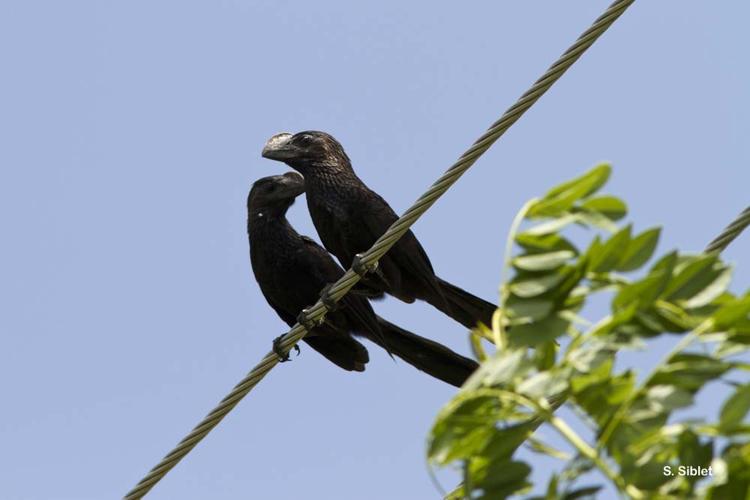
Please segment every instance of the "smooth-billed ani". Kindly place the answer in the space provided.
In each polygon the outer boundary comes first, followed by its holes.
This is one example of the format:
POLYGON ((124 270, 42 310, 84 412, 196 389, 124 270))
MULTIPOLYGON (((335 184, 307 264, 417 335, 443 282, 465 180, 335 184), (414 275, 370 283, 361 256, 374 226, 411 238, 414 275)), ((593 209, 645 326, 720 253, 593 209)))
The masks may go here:
MULTIPOLYGON (((345 273, 327 251, 312 240, 297 233, 286 218, 286 212, 297 196, 304 193, 304 179, 294 171, 281 175, 262 178, 255 182, 248 196, 248 230, 252 268, 256 279, 266 299, 282 320, 291 326, 296 323, 299 312, 317 301, 321 289, 339 279, 345 273)), ((434 377, 459 387, 478 366, 474 361, 459 355, 442 345, 407 331, 377 316, 365 296, 350 291, 326 317, 324 323, 312 329, 303 339, 307 344, 341 368, 352 371, 364 371, 369 352, 353 336, 362 336, 382 347, 410 364, 434 377)))
MULTIPOLYGON (((305 179, 308 208, 322 243, 346 268, 351 266, 355 255, 368 250, 398 217, 385 200, 366 185, 354 172, 351 162, 340 143, 329 134, 317 131, 305 131, 293 135, 288 133, 277 134, 268 140, 262 152, 263 157, 283 162, 301 173, 305 179)), ((427 254, 410 229, 380 260, 377 270, 364 278, 364 284, 377 292, 385 292, 411 304, 416 299, 424 300, 468 328, 474 327, 479 320, 489 326, 496 306, 436 276, 427 254)))

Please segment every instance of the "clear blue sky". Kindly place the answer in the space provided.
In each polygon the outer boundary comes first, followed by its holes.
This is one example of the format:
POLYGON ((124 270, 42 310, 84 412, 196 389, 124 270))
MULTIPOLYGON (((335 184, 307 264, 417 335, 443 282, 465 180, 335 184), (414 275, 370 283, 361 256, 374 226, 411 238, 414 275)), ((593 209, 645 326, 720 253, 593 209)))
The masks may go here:
MULTIPOLYGON (((266 304, 251 276, 245 230, 245 196, 253 179, 285 171, 283 165, 260 158, 262 143, 275 132, 320 129, 333 133, 345 145, 361 177, 401 212, 605 9, 607 2, 339 2, 335 1, 7 1, 0 6, 0 166, 0 304, 0 382, 3 410, 0 420, 0 481, 4 500, 96 500, 121 497, 269 350, 272 339, 287 329, 266 304)), ((637 227, 665 225, 662 249, 699 250, 750 202, 750 72, 747 65, 747 1, 638 1, 572 70, 415 226, 440 275, 490 300, 495 300, 504 238, 513 215, 525 200, 605 159, 615 164, 609 191, 628 199, 637 227)), ((149 495, 155 499, 425 499, 438 497, 424 467, 425 436, 437 411, 454 393, 450 388, 373 349, 366 374, 345 373, 303 346, 302 355, 277 369, 149 495)), ((409 306, 389 300, 376 306, 384 317, 468 353, 464 329, 424 304, 409 306)), ((745 234, 725 255, 737 264, 736 291, 750 285, 750 234, 745 234)), ((304 203, 296 204, 289 215, 300 231, 314 236, 304 203)), ((635 356, 637 366, 649 366, 654 353, 635 356)), ((708 398, 700 410, 714 415, 716 402, 708 398)), ((455 485, 455 475, 439 474, 446 488, 455 485)))

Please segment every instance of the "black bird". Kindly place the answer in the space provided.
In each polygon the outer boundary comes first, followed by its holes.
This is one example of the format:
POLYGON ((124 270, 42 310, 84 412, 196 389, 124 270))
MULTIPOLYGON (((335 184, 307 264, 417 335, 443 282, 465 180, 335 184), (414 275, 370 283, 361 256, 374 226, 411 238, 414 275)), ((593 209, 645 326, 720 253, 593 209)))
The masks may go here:
MULTIPOLYGON (((283 321, 292 326, 301 310, 315 303, 322 289, 340 278, 345 273, 327 251, 312 240, 297 233, 286 218, 286 212, 297 196, 305 191, 303 177, 293 171, 282 175, 263 178, 254 183, 248 197, 248 230, 252 268, 264 296, 283 321)), ((442 345, 407 331, 377 316, 366 297, 350 291, 326 317, 324 323, 312 329, 303 339, 307 344, 341 368, 351 371, 363 371, 369 359, 367 350, 353 335, 364 337, 434 377, 459 387, 478 366, 474 361, 459 355, 442 345)))
MULTIPOLYGON (((355 255, 368 250, 398 217, 385 200, 367 186, 355 173, 349 159, 340 143, 329 134, 317 131, 308 131, 295 134, 283 133, 275 135, 268 140, 262 152, 263 157, 283 162, 301 173, 305 178, 307 203, 312 219, 323 244, 347 268, 351 266, 355 255)), ((496 306, 436 276, 427 254, 411 230, 407 232, 380 260, 376 272, 366 277, 363 283, 377 292, 385 292, 411 304, 416 299, 424 300, 468 328, 474 328, 479 320, 489 326, 496 306)))

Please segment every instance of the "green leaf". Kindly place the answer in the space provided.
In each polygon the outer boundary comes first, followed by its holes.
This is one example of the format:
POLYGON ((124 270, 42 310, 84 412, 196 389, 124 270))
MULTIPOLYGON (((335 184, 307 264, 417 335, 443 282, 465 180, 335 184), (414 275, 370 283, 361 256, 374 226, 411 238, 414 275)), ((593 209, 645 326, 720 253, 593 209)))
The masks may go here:
POLYGON ((508 349, 503 351, 499 351, 482 364, 467 381, 462 388, 461 393, 469 393, 474 390, 481 387, 489 387, 503 385, 511 383, 515 378, 522 377, 532 366, 531 362, 527 359, 525 349, 508 349))
POLYGON ((527 253, 544 253, 561 250, 569 250, 577 254, 578 252, 575 246, 565 238, 556 233, 538 234, 531 234, 526 232, 517 234, 515 240, 527 253))
POLYGON ((690 315, 682 308, 668 302, 662 302, 655 305, 654 310, 659 319, 662 326, 662 331, 677 332, 684 332, 697 327, 702 322, 702 318, 697 318, 690 315))
POLYGON ((570 461, 568 463, 560 473, 560 476, 563 481, 570 482, 574 481, 582 475, 587 473, 594 469, 594 463, 589 459, 579 454, 570 461))
POLYGON ((606 195, 586 199, 580 206, 585 210, 597 212, 612 220, 619 220, 627 214, 627 205, 620 199, 613 196, 606 195))
POLYGON ((561 393, 567 389, 567 381, 565 376, 558 371, 554 372, 545 371, 536 373, 525 379, 517 386, 517 391, 527 396, 533 400, 537 400, 541 398, 547 398, 561 393))
POLYGON ((495 430, 496 415, 500 408, 500 404, 497 398, 484 395, 476 395, 472 392, 465 394, 460 394, 449 403, 440 413, 430 433, 428 448, 428 458, 433 462, 444 465, 458 459, 465 459, 477 454, 486 444, 488 440, 495 430))
POLYGON ((532 451, 539 454, 548 456, 562 460, 569 460, 573 457, 567 453, 557 449, 537 438, 531 435, 527 440, 528 448, 532 451))
POLYGON ((723 293, 728 285, 730 276, 729 269, 719 262, 716 255, 683 256, 681 260, 675 267, 674 276, 664 291, 663 295, 667 300, 693 303, 696 308, 706 304, 723 293))
POLYGON ((576 211, 577 218, 576 223, 587 228, 598 228, 611 233, 617 232, 619 228, 615 222, 600 213, 596 212, 576 211))
POLYGON ((724 404, 721 411, 719 426, 721 430, 728 431, 738 426, 743 420, 750 410, 750 384, 745 384, 737 387, 736 391, 730 396, 724 404))
POLYGON ((604 362, 592 372, 573 378, 571 382, 571 389, 574 395, 575 402, 580 406, 601 426, 608 421, 619 405, 631 396, 635 386, 635 374, 629 371, 613 376, 609 372, 611 368, 611 361, 604 362))
POLYGON ((641 233, 631 240, 621 260, 615 268, 617 271, 626 272, 636 270, 646 263, 651 257, 657 245, 660 235, 661 228, 652 228, 641 233))
POLYGON ((594 499, 596 498, 596 494, 602 489, 602 486, 588 486, 572 490, 565 494, 562 498, 562 500, 594 499))
POLYGON ((693 397, 691 393, 687 391, 671 385, 655 385, 650 387, 647 393, 647 397, 651 406, 660 412, 670 412, 676 409, 686 407, 691 405, 693 401, 693 397))
POLYGON ((668 276, 657 274, 655 275, 650 275, 641 280, 622 287, 618 294, 613 298, 612 308, 616 311, 623 310, 632 304, 636 305, 640 308, 648 308, 656 299, 668 280, 668 276))
POLYGON ((579 216, 575 214, 570 214, 539 224, 535 225, 518 235, 519 237, 532 236, 538 236, 556 233, 566 226, 579 220, 579 216))
POLYGON ((509 331, 509 340, 512 345, 518 345, 534 347, 545 342, 551 341, 565 333, 570 323, 569 321, 556 315, 553 315, 542 320, 527 324, 523 324, 515 326, 509 331))
MULTIPOLYGON (((515 494, 519 494, 527 490, 531 484, 526 480, 532 469, 526 463, 518 461, 502 461, 480 458, 472 459, 468 470, 470 479, 469 483, 476 490, 481 490, 485 499, 503 499, 515 494)), ((469 498, 478 498, 474 495, 469 493, 469 498)))
POLYGON ((544 499, 547 500, 557 500, 558 496, 557 491, 559 482, 559 478, 557 474, 553 473, 550 478, 544 499))
POLYGON ((467 496, 463 484, 461 484, 453 490, 448 493, 444 499, 445 500, 465 500, 467 496))
POLYGON ((750 295, 729 301, 716 311, 713 316, 714 324, 717 330, 727 329, 731 328, 737 323, 747 318, 750 313, 750 295))
POLYGON ((677 261, 677 252, 671 252, 658 261, 652 268, 647 276, 641 280, 622 287, 620 291, 613 300, 612 306, 615 311, 624 309, 634 303, 637 304, 638 309, 645 309, 651 306, 656 299, 660 296, 667 285, 672 275, 672 271, 677 261))
POLYGON ((689 299, 683 302, 683 306, 690 309, 700 308, 709 304, 722 295, 727 289, 731 281, 732 275, 731 268, 726 267, 720 272, 711 283, 707 285, 704 289, 693 296, 689 299))
POLYGON ((532 205, 528 212, 528 217, 555 217, 563 214, 571 208, 575 202, 595 192, 605 184, 609 177, 611 172, 611 167, 605 163, 596 167, 585 174, 573 180, 563 183, 549 191, 543 198, 532 205))
POLYGON ((721 459, 715 461, 714 484, 710 488, 705 496, 706 500, 723 500, 746 499, 750 493, 750 477, 747 473, 750 469, 750 443, 731 443, 722 452, 721 459))
MULTIPOLYGON (((713 441, 709 439, 701 441, 696 433, 691 429, 686 429, 678 436, 678 450, 679 464, 691 465, 695 467, 705 467, 709 466, 713 457, 713 441)), ((696 482, 701 479, 700 476, 695 476, 686 478, 692 483, 696 482)))
POLYGON ((543 274, 526 275, 519 275, 510 283, 509 288, 512 294, 522 298, 531 298, 542 294, 557 286, 566 276, 560 272, 551 272, 543 274))
POLYGON ((535 300, 522 299, 516 296, 511 295, 506 302, 505 307, 508 317, 514 320, 517 319, 524 322, 529 321, 537 321, 549 316, 555 307, 555 303, 551 300, 543 299, 535 300))
POLYGON ((637 323, 645 330, 637 335, 650 336, 659 335, 666 332, 681 333, 694 329, 702 323, 703 319, 702 317, 693 316, 679 306, 665 301, 661 301, 654 304, 649 310, 636 312, 637 323))
POLYGON ((604 163, 593 168, 583 175, 560 184, 552 189, 545 195, 545 199, 556 198, 571 191, 582 192, 581 198, 594 193, 606 183, 612 171, 611 165, 604 163))
POLYGON ((512 262, 516 268, 528 271, 544 271, 554 269, 559 267, 576 255, 568 250, 563 250, 548 253, 520 256, 513 259, 512 262))
POLYGON ((516 423, 496 428, 496 432, 491 437, 486 447, 482 450, 481 455, 497 461, 509 460, 516 451, 533 433, 536 429, 536 424, 527 420, 521 423, 516 423))
POLYGON ((649 386, 663 385, 672 385, 694 392, 698 390, 707 382, 719 377, 732 368, 732 364, 708 355, 692 353, 681 353, 676 355, 665 365, 659 368, 651 379, 649 386))
POLYGON ((590 372, 601 365, 605 361, 612 358, 616 350, 610 343, 597 339, 592 339, 576 349, 571 350, 567 357, 570 364, 575 370, 582 373, 586 373, 590 372))
POLYGON ((606 359, 602 362, 592 366, 591 369, 571 378, 571 390, 575 393, 580 393, 589 387, 605 383, 609 380, 613 365, 612 358, 606 359))
POLYGON ((588 254, 590 262, 590 271, 598 273, 602 273, 612 271, 622 258, 629 244, 631 236, 631 226, 629 225, 616 233, 607 241, 599 247, 592 246, 588 254))
POLYGON ((534 362, 536 369, 541 371, 550 369, 555 363, 558 346, 551 342, 549 342, 538 347, 533 354, 534 362))

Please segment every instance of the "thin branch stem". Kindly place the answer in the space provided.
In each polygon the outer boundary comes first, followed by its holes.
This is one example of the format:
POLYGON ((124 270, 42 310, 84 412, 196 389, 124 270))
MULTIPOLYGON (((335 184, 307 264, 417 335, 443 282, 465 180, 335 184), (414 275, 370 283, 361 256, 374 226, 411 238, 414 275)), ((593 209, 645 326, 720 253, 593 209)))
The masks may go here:
POLYGON ((504 256, 504 261, 500 276, 500 301, 498 310, 493 316, 493 323, 492 327, 496 345, 498 349, 503 349, 507 347, 507 338, 504 325, 505 313, 505 304, 509 295, 509 288, 507 283, 507 279, 512 263, 513 244, 521 224, 530 208, 539 200, 535 198, 526 202, 516 215, 510 227, 506 241, 504 256))

